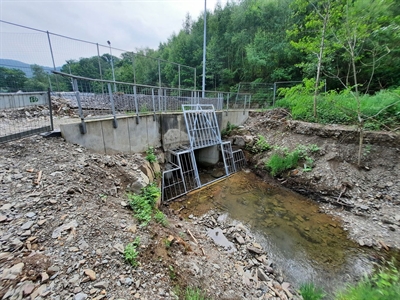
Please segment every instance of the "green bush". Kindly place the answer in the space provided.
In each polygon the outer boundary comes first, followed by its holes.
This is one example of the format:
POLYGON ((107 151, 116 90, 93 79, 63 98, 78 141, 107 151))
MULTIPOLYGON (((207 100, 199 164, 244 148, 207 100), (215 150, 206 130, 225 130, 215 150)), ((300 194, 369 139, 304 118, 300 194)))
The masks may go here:
POLYGON ((226 128, 221 131, 221 135, 222 137, 225 136, 229 136, 233 130, 237 129, 238 127, 237 125, 231 124, 228 120, 226 128))
POLYGON ((272 155, 265 165, 270 172, 272 176, 275 176, 282 173, 284 171, 295 168, 298 164, 299 158, 299 153, 298 151, 294 151, 290 153, 289 152, 286 156, 285 154, 280 154, 276 153, 272 155))
POLYGON ((158 211, 154 214, 154 218, 156 222, 161 224, 162 226, 167 227, 168 225, 168 221, 166 217, 163 212, 159 211, 161 210, 156 210, 158 211))
POLYGON ((324 299, 322 298, 326 296, 325 295, 324 291, 320 288, 316 287, 313 283, 305 283, 300 286, 300 293, 304 300, 317 300, 324 299))
POLYGON ((153 147, 149 147, 147 151, 146 152, 147 155, 146 155, 145 159, 151 163, 153 163, 157 161, 157 158, 154 152, 154 148, 153 147))
POLYGON ((287 170, 291 169, 296 168, 301 160, 304 161, 304 165, 303 172, 311 171, 314 163, 314 161, 309 155, 317 152, 320 150, 318 146, 314 144, 308 146, 302 145, 298 145, 294 151, 289 152, 287 148, 275 147, 274 148, 276 152, 269 159, 265 164, 266 169, 269 170, 271 175, 274 176, 278 175, 287 170))
POLYGON ((142 189, 140 194, 128 194, 129 204, 133 210, 135 214, 135 216, 141 224, 141 226, 146 226, 151 220, 152 214, 155 204, 157 200, 161 195, 160 190, 154 183, 152 183, 142 189))
POLYGON ((136 237, 134 241, 126 245, 126 246, 124 250, 124 256, 125 260, 129 262, 132 266, 136 267, 138 264, 137 257, 139 253, 137 250, 138 247, 140 243, 140 238, 138 237, 136 237))
POLYGON ((271 149, 273 147, 267 142, 265 137, 259 134, 257 140, 251 148, 250 151, 253 153, 259 153, 267 151, 271 149))
POLYGON ((385 300, 400 299, 400 273, 394 265, 394 263, 389 263, 389 265, 380 269, 370 277, 366 277, 357 284, 352 286, 347 287, 344 291, 338 293, 335 299, 338 300, 362 300, 366 299, 371 300, 385 300))

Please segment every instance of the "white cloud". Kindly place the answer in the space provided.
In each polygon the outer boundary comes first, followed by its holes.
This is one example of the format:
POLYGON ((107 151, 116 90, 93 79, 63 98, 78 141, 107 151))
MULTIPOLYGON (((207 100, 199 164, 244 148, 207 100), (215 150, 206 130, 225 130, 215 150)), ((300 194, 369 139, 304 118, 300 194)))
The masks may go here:
MULTIPOLYGON (((186 14, 190 14, 194 20, 204 11, 204 0, 122 0, 118 1, 64 0, 0 0, 0 19, 6 21, 83 40, 106 45, 107 40, 111 41, 113 47, 131 51, 144 47, 157 48, 160 42, 166 42, 173 32, 179 32, 186 14)), ((21 60, 28 63, 35 63, 52 66, 46 34, 18 28, 0 22, 0 57, 21 60), (22 37, 15 32, 23 32, 22 37)), ((83 57, 97 54, 96 46, 50 36, 57 65, 64 64, 66 59, 83 57)), ((207 0, 207 9, 213 10, 218 0, 207 0)), ((228 0, 219 0, 224 5, 228 0)), ((108 50, 101 48, 101 52, 108 50)))

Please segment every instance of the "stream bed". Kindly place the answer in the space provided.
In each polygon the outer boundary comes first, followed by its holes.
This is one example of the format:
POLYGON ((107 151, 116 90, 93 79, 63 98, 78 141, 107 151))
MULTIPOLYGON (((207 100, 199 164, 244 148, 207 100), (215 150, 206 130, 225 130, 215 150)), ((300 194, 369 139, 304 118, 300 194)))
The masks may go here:
POLYGON ((372 271, 374 264, 374 252, 370 249, 361 247, 347 238, 347 232, 343 230, 340 222, 331 216, 321 212, 317 203, 287 189, 266 183, 249 171, 241 171, 225 179, 190 194, 182 201, 171 204, 172 208, 177 209, 184 207, 181 212, 185 217, 191 214, 198 216, 216 208, 228 214, 231 219, 237 220, 248 226, 258 241, 268 253, 268 258, 274 263, 276 268, 282 269, 285 279, 298 287, 303 283, 313 282, 330 294, 349 283, 359 279, 364 275, 372 271))

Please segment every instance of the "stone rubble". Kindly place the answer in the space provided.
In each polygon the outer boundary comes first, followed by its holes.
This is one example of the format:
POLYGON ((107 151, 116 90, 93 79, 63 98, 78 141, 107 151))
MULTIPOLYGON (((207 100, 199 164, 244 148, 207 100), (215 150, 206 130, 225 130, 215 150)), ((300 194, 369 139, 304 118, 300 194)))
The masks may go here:
MULTIPOLYGON (((178 299, 177 285, 183 289, 187 286, 198 287, 213 299, 301 299, 294 288, 284 281, 283 277, 268 259, 268 254, 260 248, 243 225, 230 223, 220 215, 212 213, 203 217, 192 216, 190 220, 183 220, 167 207, 161 207, 168 216, 169 224, 166 228, 153 222, 147 227, 140 227, 128 206, 127 192, 137 193, 148 182, 150 177, 157 178, 158 166, 150 168, 141 154, 124 154, 104 155, 91 152, 76 145, 67 144, 62 138, 46 139, 34 136, 0 146, 0 299, 50 299, 54 300, 75 299, 120 299, 178 299), (125 246, 140 236, 138 267, 134 268, 125 261, 123 254, 125 246), (234 244, 237 251, 230 252, 214 244, 206 230, 220 228, 229 241, 234 244), (173 243, 167 247, 165 242, 171 235, 173 243)), ((159 154, 159 161, 163 162, 163 156, 159 154)))

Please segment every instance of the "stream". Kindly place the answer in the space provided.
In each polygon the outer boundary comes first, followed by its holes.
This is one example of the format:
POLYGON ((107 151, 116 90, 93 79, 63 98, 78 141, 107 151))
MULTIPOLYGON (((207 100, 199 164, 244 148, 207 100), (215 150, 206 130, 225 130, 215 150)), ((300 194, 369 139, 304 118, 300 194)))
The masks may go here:
POLYGON ((331 216, 321 212, 317 203, 287 189, 265 183, 252 172, 241 171, 225 179, 190 194, 181 202, 170 204, 176 209, 185 206, 181 213, 185 216, 192 214, 199 216, 210 210, 216 208, 228 214, 230 218, 237 220, 248 226, 258 241, 268 253, 268 258, 275 264, 275 268, 281 269, 287 281, 298 287, 303 283, 313 282, 317 286, 323 288, 330 296, 337 290, 371 272, 374 265, 374 255, 371 249, 361 247, 347 238, 347 232, 343 230, 340 222, 331 216))

